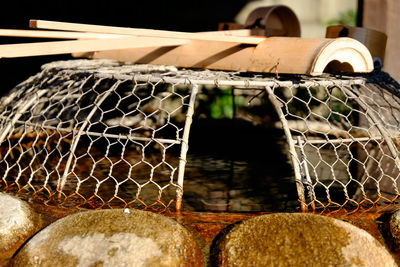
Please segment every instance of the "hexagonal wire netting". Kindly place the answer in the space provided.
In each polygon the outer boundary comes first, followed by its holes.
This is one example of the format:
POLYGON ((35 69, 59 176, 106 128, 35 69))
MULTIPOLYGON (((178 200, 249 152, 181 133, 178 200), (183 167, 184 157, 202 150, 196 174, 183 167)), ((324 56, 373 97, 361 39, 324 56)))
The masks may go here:
MULTIPOLYGON (((0 100, 1 190, 33 195, 47 203, 96 207, 129 206, 133 207, 163 209, 175 202, 177 210, 181 208, 187 151, 192 118, 198 107, 198 101, 207 88, 232 91, 233 97, 243 97, 242 107, 234 107, 234 111, 252 106, 270 105, 277 118, 271 125, 281 130, 287 142, 285 153, 292 166, 293 184, 296 188, 302 210, 332 207, 357 207, 395 203, 399 194, 398 185, 400 164, 398 154, 400 106, 397 83, 389 79, 371 81, 382 74, 365 77, 328 75, 320 77, 284 76, 278 79, 271 75, 203 70, 179 70, 173 67, 126 64, 103 60, 72 60, 45 64, 41 72, 18 85, 0 100)), ((234 114, 255 123, 257 116, 248 111, 242 114, 234 114)))

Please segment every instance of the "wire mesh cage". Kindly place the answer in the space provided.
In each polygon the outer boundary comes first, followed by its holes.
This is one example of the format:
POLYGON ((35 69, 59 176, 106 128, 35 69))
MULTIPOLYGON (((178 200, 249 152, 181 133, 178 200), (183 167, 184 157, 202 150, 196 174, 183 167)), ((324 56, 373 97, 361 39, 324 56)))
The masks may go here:
POLYGON ((298 86, 294 86, 283 89, 274 87, 267 88, 271 101, 276 102, 277 111, 281 118, 280 125, 286 130, 289 146, 293 148, 290 152, 293 159, 295 175, 297 181, 299 197, 304 209, 308 207, 316 208, 353 208, 363 206, 385 205, 396 202, 398 195, 399 160, 398 155, 398 115, 399 109, 398 84, 384 74, 375 76, 377 81, 353 78, 349 80, 341 79, 310 82, 298 86))
MULTIPOLYGON (((126 205, 136 201, 139 206, 168 205, 171 200, 167 191, 182 191, 176 178, 178 157, 174 157, 176 150, 174 146, 181 144, 184 133, 182 125, 189 108, 190 98, 187 85, 182 88, 175 84, 161 83, 161 79, 136 78, 130 75, 123 77, 123 69, 118 69, 122 77, 116 78, 105 70, 100 70, 98 75, 93 71, 94 65, 86 64, 78 71, 72 71, 67 68, 61 72, 56 68, 50 67, 15 88, 2 102, 2 157, 3 183, 7 188, 16 187, 20 190, 32 190, 36 195, 51 199, 55 195, 59 200, 78 203, 82 201, 94 203, 99 202, 114 205, 126 205)), ((133 66, 125 70, 131 73, 133 66)))
POLYGON ((321 77, 283 76, 279 79, 271 75, 203 70, 188 70, 165 66, 137 65, 104 60, 73 60, 54 62, 44 65, 41 72, 18 85, 0 100, 0 151, 1 189, 35 196, 47 203, 91 207, 106 206, 126 206, 161 209, 174 206, 180 210, 184 193, 185 170, 192 119, 201 111, 200 103, 211 94, 210 88, 222 91, 230 90, 231 102, 230 117, 241 117, 253 123, 266 124, 279 130, 286 141, 285 153, 291 164, 293 187, 297 187, 297 198, 303 211, 309 209, 371 206, 396 202, 398 195, 398 180, 400 163, 398 158, 399 102, 397 83, 382 73, 366 77, 328 75, 321 77), (250 106, 255 110, 274 113, 275 121, 250 112, 250 106), (379 76, 381 80, 372 80, 379 76))

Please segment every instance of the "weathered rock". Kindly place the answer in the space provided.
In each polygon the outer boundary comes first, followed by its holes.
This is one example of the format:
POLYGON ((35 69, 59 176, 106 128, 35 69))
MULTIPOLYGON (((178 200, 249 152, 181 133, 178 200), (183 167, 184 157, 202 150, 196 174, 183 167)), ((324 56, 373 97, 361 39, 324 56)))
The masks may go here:
POLYGON ((378 241, 365 231, 343 221, 319 215, 282 213, 258 216, 236 225, 226 234, 217 241, 212 253, 214 260, 221 266, 397 266, 389 252, 378 241))
POLYGON ((27 203, 13 196, 4 193, 0 193, 0 258, 10 258, 21 245, 29 238, 40 229, 40 218, 30 207, 27 203))
POLYGON ((16 256, 13 262, 14 266, 125 266, 202 266, 201 252, 196 242, 188 230, 175 221, 164 216, 145 211, 122 209, 113 209, 82 212, 70 215, 55 222, 40 232, 29 241, 16 256))
POLYGON ((390 237, 392 241, 394 246, 396 246, 396 248, 397 250, 400 245, 400 211, 396 211, 390 216, 389 223, 389 231, 390 237))

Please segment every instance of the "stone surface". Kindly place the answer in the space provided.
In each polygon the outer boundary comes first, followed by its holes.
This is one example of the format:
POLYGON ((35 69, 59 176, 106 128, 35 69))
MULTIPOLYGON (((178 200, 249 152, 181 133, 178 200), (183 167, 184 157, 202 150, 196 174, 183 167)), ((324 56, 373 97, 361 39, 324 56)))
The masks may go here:
POLYGON ((226 234, 219 238, 212 252, 212 257, 221 266, 397 266, 393 258, 383 245, 365 231, 343 221, 319 215, 290 213, 278 213, 255 217, 236 225, 226 234))
POLYGON ((196 242, 188 230, 175 221, 159 214, 131 209, 113 209, 82 212, 70 215, 55 222, 40 232, 29 241, 16 256, 13 263, 15 266, 113 266, 202 266, 201 252, 196 242))
POLYGON ((5 193, 0 193, 0 258, 10 258, 21 245, 36 232, 39 230, 41 225, 39 216, 33 211, 27 203, 15 197, 5 193))
POLYGON ((389 231, 390 237, 392 240, 394 244, 393 245, 397 247, 399 247, 400 245, 400 211, 396 211, 390 216, 389 223, 389 231))

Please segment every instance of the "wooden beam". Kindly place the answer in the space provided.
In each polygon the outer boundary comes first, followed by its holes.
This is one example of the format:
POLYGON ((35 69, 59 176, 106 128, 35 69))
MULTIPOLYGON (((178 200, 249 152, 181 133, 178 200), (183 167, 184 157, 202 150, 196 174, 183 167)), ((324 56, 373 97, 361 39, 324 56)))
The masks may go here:
POLYGON ((163 39, 151 37, 125 37, 121 38, 110 38, 106 39, 84 40, 58 41, 14 44, 0 45, 0 58, 4 58, 23 57, 32 56, 49 55, 62 54, 79 53, 97 51, 112 50, 116 49, 139 48, 157 46, 157 47, 164 46, 175 46, 183 44, 187 42, 187 40, 170 39, 163 39))
POLYGON ((245 44, 256 45, 267 39, 264 37, 259 37, 237 36, 230 35, 230 36, 211 34, 204 34, 184 32, 171 31, 159 30, 136 28, 118 27, 97 25, 74 23, 39 20, 30 20, 30 27, 33 28, 59 30, 83 32, 104 33, 126 35, 140 36, 177 39, 202 40, 203 41, 212 41, 229 42, 245 44))
POLYGON ((197 34, 207 35, 218 36, 247 36, 247 37, 251 36, 255 37, 256 36, 252 35, 252 30, 248 29, 236 29, 234 30, 227 30, 213 31, 197 32, 197 34))
MULTIPOLYGON (((188 43, 190 40, 184 39, 149 37, 135 37, 131 35, 123 35, 99 33, 85 32, 49 31, 30 30, 0 29, 0 36, 22 37, 43 38, 68 39, 81 39, 78 41, 68 41, 44 42, 14 44, 0 45, 0 57, 7 58, 47 55, 64 54, 72 54, 79 57, 88 52, 133 48, 173 47, 188 43)), ((248 30, 226 31, 204 32, 198 33, 215 36, 247 36, 248 30)))
MULTIPOLYGON (((126 37, 126 35, 111 34, 105 33, 82 32, 70 31, 56 31, 34 30, 29 30, 7 29, 0 29, 0 36, 11 37, 41 38, 64 39, 98 39, 115 38, 119 38, 126 37)), ((198 32, 198 34, 210 35, 215 36, 251 36, 251 30, 247 29, 242 29, 238 30, 214 31, 198 32)))
MULTIPOLYGON (((0 57, 6 58, 62 54, 70 54, 80 57, 89 52, 131 48, 174 47, 191 42, 187 39, 148 37, 137 37, 130 35, 122 35, 102 33, 61 31, 22 30, 6 29, 0 29, 0 36, 22 37, 41 38, 70 39, 81 39, 78 41, 42 42, 15 44, 0 45, 0 57)), ((198 33, 199 35, 203 34, 213 36, 247 36, 250 32, 246 30, 223 31, 205 32, 198 33)))
POLYGON ((15 37, 39 38, 65 39, 96 39, 117 38, 121 38, 127 36, 125 35, 108 34, 102 33, 81 32, 61 31, 51 31, 31 30, 27 30, 5 29, 0 29, 0 36, 15 37))

